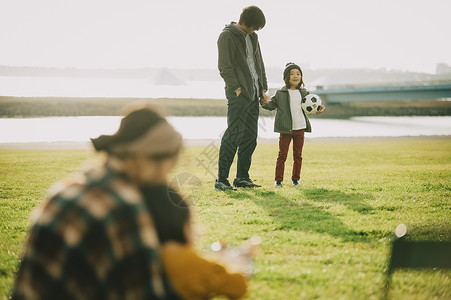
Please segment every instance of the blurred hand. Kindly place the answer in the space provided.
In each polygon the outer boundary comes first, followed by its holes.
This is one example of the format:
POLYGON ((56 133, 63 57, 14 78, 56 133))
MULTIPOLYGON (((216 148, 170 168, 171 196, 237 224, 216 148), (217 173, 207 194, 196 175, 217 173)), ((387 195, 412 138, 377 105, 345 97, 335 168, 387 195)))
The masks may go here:
POLYGON ((256 251, 261 242, 261 238, 258 236, 253 236, 242 244, 240 247, 236 247, 228 248, 226 242, 222 241, 213 243, 211 247, 215 254, 213 257, 216 261, 222 264, 227 267, 229 271, 241 273, 249 278, 253 275, 254 271, 253 263, 256 251))
POLYGON ((315 113, 318 114, 322 113, 325 109, 325 108, 324 104, 321 104, 321 106, 320 110, 315 113))
POLYGON ((235 92, 237 96, 238 97, 241 93, 241 89, 237 90, 235 92))
POLYGON ((253 236, 247 240, 242 244, 241 248, 244 252, 245 253, 251 257, 254 257, 258 248, 262 241, 261 237, 259 236, 253 236))

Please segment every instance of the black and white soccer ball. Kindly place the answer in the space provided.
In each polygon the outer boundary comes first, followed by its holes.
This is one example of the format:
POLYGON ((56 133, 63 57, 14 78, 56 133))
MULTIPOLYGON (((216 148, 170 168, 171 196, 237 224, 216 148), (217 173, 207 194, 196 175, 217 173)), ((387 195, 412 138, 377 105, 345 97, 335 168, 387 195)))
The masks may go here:
POLYGON ((318 95, 314 94, 309 94, 303 98, 301 104, 302 109, 304 110, 306 114, 315 114, 321 109, 322 101, 320 97, 318 95))

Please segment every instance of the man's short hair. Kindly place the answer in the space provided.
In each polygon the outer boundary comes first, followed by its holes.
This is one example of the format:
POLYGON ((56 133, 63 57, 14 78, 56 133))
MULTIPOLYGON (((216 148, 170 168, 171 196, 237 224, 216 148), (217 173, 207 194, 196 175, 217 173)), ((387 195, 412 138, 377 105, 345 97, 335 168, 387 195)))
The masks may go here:
POLYGON ((261 9, 256 6, 249 6, 244 8, 240 16, 239 23, 239 24, 244 25, 248 27, 252 27, 256 30, 260 30, 261 29, 265 26, 266 22, 265 16, 264 15, 261 9))

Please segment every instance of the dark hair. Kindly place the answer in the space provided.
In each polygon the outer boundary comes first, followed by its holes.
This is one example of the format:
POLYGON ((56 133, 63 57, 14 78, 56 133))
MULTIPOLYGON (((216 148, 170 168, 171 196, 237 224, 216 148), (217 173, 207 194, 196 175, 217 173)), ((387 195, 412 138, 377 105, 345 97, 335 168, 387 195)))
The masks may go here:
POLYGON ((244 25, 248 27, 252 27, 256 30, 258 30, 262 29, 265 25, 266 24, 266 20, 264 15, 261 9, 256 6, 250 6, 244 8, 240 16, 239 23, 239 24, 244 25))
POLYGON ((292 69, 298 69, 300 72, 301 76, 301 80, 299 84, 295 87, 298 89, 302 87, 304 87, 303 76, 303 74, 301 68, 297 65, 293 63, 289 62, 291 63, 287 63, 284 72, 284 80, 285 84, 288 89, 291 87, 289 82, 290 78, 290 73, 292 69))
POLYGON ((174 190, 164 185, 150 185, 141 188, 145 203, 153 218, 159 240, 161 244, 171 241, 183 244, 187 244, 188 240, 184 230, 186 225, 190 219, 190 211, 188 205, 181 195, 174 190))

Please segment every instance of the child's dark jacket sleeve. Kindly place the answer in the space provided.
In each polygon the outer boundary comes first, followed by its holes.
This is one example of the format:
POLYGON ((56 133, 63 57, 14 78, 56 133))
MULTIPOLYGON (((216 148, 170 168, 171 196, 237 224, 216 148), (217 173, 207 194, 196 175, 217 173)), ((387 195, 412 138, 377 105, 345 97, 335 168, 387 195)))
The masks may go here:
POLYGON ((278 90, 275 95, 271 97, 271 98, 266 105, 262 106, 263 108, 271 111, 277 109, 278 106, 279 92, 278 90))
POLYGON ((300 90, 302 98, 306 97, 305 96, 309 94, 309 91, 303 88, 300 89, 300 90))

